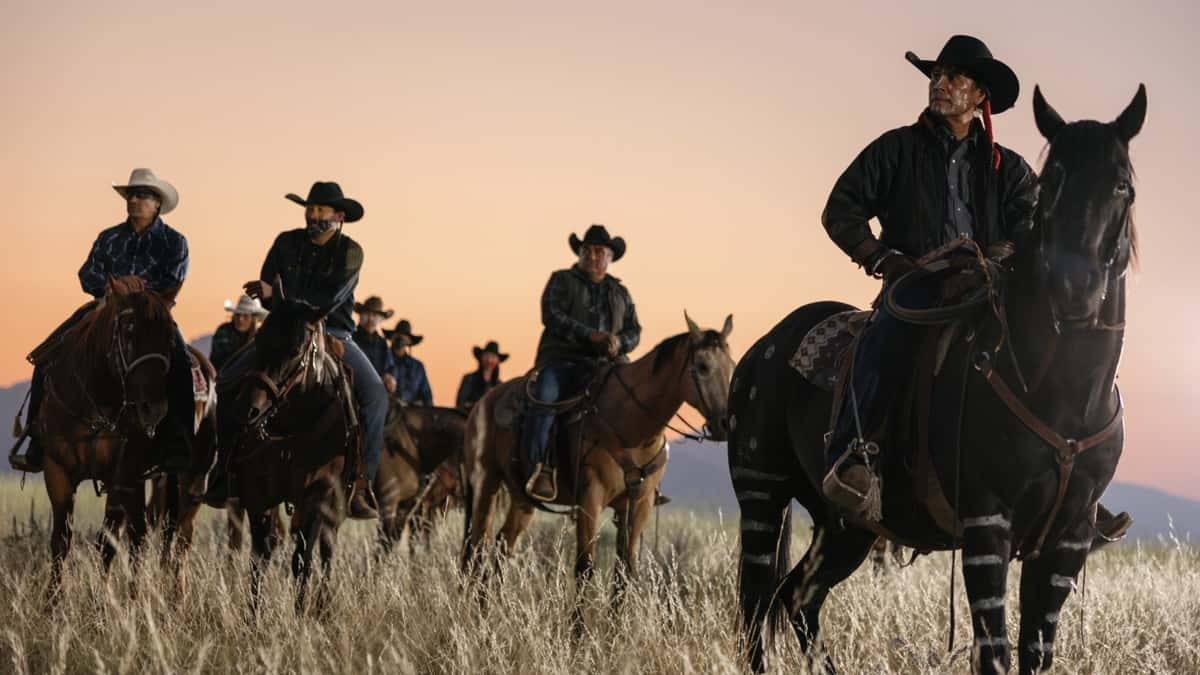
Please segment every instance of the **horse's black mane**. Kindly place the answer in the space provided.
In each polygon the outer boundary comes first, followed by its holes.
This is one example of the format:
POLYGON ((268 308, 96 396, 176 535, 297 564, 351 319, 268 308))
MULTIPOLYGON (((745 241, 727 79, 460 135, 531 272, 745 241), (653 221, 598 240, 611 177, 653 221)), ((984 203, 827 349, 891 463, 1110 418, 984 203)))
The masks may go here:
POLYGON ((305 303, 285 301, 281 303, 277 302, 254 337, 258 357, 265 366, 277 367, 289 359, 299 354, 308 336, 308 324, 311 319, 312 308, 305 303))
MULTIPOLYGON (((690 335, 689 331, 665 339, 652 350, 654 357, 652 372, 657 372, 674 358, 675 353, 680 345, 686 345, 690 335)), ((697 345, 697 349, 721 347, 724 342, 720 332, 713 330, 704 330, 701 340, 697 345)))

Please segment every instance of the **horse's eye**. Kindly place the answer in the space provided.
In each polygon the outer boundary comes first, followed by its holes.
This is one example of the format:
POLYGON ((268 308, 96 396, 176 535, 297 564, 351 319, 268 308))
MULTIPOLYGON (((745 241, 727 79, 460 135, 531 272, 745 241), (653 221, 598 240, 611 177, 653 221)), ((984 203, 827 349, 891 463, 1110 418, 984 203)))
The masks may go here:
POLYGON ((708 366, 703 364, 698 364, 696 367, 696 373, 701 377, 706 377, 710 374, 710 370, 708 366))
POLYGON ((1123 197, 1129 196, 1132 192, 1132 185, 1127 181, 1120 181, 1114 189, 1114 196, 1123 197))

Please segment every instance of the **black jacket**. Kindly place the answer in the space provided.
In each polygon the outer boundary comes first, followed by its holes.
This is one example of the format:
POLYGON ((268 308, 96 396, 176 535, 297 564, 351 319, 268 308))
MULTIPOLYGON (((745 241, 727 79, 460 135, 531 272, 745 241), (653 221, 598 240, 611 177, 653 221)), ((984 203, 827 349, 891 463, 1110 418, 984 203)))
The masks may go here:
MULTIPOLYGON (((331 329, 352 333, 355 327, 351 314, 354 303, 354 292, 363 260, 363 252, 359 244, 340 232, 323 246, 317 246, 310 241, 304 228, 283 232, 276 238, 262 266, 260 279, 272 284, 276 275, 280 276, 286 298, 309 302, 327 313, 326 326, 331 329)), ((271 310, 277 296, 273 295, 265 304, 271 310)))
POLYGON ((456 398, 456 407, 467 410, 474 406, 488 391, 499 384, 499 372, 497 368, 490 380, 484 378, 482 370, 477 370, 464 376, 459 387, 456 398))
MULTIPOLYGON (((917 123, 886 132, 864 149, 839 178, 830 195, 822 216, 822 222, 832 240, 847 254, 872 235, 868 222, 877 217, 881 230, 880 239, 884 245, 912 257, 919 257, 946 243, 949 237, 945 228, 947 189, 947 151, 928 117, 923 115, 917 123)), ((1014 151, 997 145, 1002 159, 998 171, 991 168, 991 148, 984 136, 971 160, 974 179, 974 239, 983 246, 1008 239, 1020 246, 1022 236, 1031 229, 1036 196, 1036 176, 1026 161, 1014 151)), ((982 126, 977 121, 971 133, 983 134, 982 126)))

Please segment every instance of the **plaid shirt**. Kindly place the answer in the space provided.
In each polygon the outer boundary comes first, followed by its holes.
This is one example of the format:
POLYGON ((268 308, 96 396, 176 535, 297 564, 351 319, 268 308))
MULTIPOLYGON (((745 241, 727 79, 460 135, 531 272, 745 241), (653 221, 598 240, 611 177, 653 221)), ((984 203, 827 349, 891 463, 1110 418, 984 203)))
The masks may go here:
POLYGON ((78 273, 82 290, 96 298, 104 296, 108 278, 135 275, 141 278, 149 290, 161 292, 182 284, 187 275, 189 256, 186 238, 157 217, 155 222, 139 236, 129 221, 103 230, 97 237, 87 258, 78 273))
POLYGON ((641 329, 632 299, 615 278, 608 276, 599 283, 590 282, 578 269, 573 267, 567 273, 572 275, 587 288, 588 298, 587 305, 573 316, 569 309, 571 305, 571 288, 564 274, 553 274, 545 287, 541 300, 541 315, 546 330, 560 338, 578 344, 582 353, 590 353, 590 335, 595 331, 610 332, 612 328, 610 298, 614 288, 625 296, 624 311, 621 331, 617 334, 620 354, 624 355, 635 349, 640 341, 641 329), (585 315, 587 320, 580 320, 585 315))

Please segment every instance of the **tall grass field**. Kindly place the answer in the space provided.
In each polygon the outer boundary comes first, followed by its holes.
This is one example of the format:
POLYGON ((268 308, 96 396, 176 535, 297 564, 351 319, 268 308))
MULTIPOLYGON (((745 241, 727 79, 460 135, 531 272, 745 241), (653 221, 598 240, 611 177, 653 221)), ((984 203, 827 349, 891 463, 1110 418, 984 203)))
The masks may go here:
MULTIPOLYGON (((435 526, 429 546, 400 547, 381 557, 372 522, 348 522, 340 531, 330 601, 322 610, 297 614, 288 566, 290 542, 277 552, 257 615, 249 611, 249 551, 227 551, 222 512, 203 509, 184 587, 158 563, 159 535, 152 534, 138 565, 123 554, 105 575, 94 545, 103 507, 87 483, 79 489, 75 544, 66 566, 62 599, 53 607, 45 602, 49 562, 49 504, 38 476, 21 489, 15 478, 0 480, 0 672, 17 673, 745 673, 736 621, 737 515, 664 510, 643 541, 637 581, 619 607, 610 603, 613 527, 602 530, 600 571, 582 597, 589 629, 581 639, 572 638, 569 616, 575 600, 573 523, 567 518, 539 514, 529 535, 483 591, 469 590, 458 570, 462 517, 452 515, 435 526)), ((1120 544, 1092 555, 1083 583, 1064 605, 1056 647, 1055 673, 1200 673, 1200 550, 1170 538, 1151 544, 1120 544)), ((823 648, 845 673, 962 673, 970 670, 968 613, 959 571, 953 571, 958 606, 954 651, 947 651, 951 557, 935 553, 902 570, 893 564, 878 572, 870 562, 832 593, 823 613, 823 648)), ((793 637, 785 634, 772 647, 769 672, 811 672, 793 637)), ((1009 588, 1009 632, 1015 638, 1019 566, 1011 566, 1009 588)), ((809 533, 798 525, 792 544, 797 560, 809 533)))

